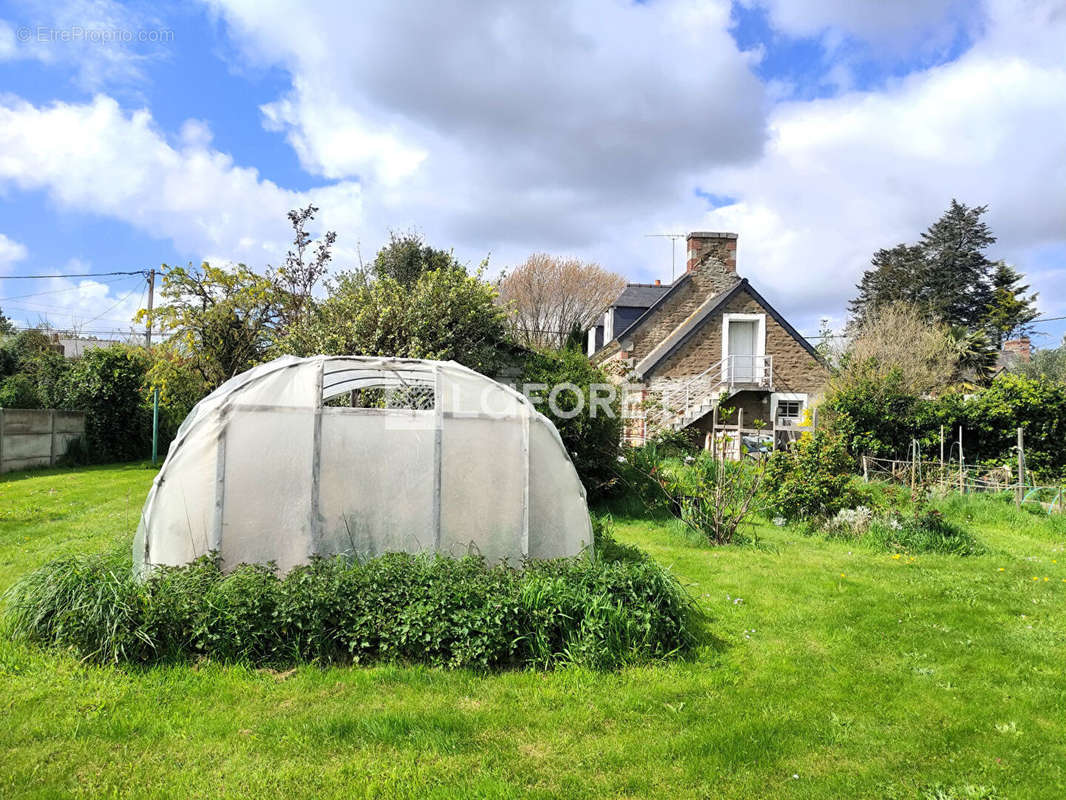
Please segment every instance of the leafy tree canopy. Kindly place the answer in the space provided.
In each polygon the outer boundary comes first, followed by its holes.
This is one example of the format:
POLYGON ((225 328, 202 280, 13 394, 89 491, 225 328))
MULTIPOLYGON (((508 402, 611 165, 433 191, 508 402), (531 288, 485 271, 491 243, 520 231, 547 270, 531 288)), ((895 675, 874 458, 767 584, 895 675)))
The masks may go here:
POLYGON ((465 272, 465 268, 455 260, 452 252, 433 248, 425 243, 421 234, 415 231, 401 232, 391 231, 388 243, 378 251, 370 268, 371 275, 377 279, 390 279, 405 287, 412 286, 426 272, 445 270, 457 270, 465 272))
POLYGON ((506 339, 506 312, 497 304, 495 290, 479 278, 480 274, 468 275, 461 269, 447 268, 425 271, 412 284, 405 284, 390 276, 371 278, 361 271, 341 273, 329 286, 329 296, 280 343, 281 350, 299 355, 328 354, 372 355, 452 360, 492 375, 509 346, 506 339))
POLYGON ((992 261, 984 251, 997 240, 983 219, 987 206, 969 207, 953 199, 947 211, 923 233, 918 244, 901 244, 877 251, 858 285, 858 295, 851 303, 851 312, 858 323, 878 307, 899 302, 913 304, 930 320, 969 331, 986 330, 993 345, 999 345, 1005 338, 1023 332, 1036 315, 1035 304, 1036 295, 1026 295, 1029 286, 1019 285, 1022 277, 1005 263, 992 261))
MULTIPOLYGON (((287 299, 270 277, 259 275, 242 264, 229 269, 216 267, 204 262, 199 269, 163 266, 160 296, 162 301, 152 312, 151 321, 163 334, 170 334, 170 345, 187 358, 209 387, 214 387, 266 358, 274 339, 287 299)), ((140 322, 148 322, 148 311, 141 309, 135 319, 140 322)))

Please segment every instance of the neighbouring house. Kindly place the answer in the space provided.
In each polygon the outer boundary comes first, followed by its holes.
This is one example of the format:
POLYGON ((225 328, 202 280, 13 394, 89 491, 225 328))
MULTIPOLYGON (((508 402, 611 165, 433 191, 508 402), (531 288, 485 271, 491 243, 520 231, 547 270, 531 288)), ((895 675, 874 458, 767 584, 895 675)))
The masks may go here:
POLYGON ((1001 349, 997 355, 996 374, 1003 372, 1019 365, 1030 363, 1032 356, 1032 349, 1030 337, 1022 335, 1020 338, 1004 341, 1001 349))
POLYGON ((806 411, 822 393, 829 373, 818 353, 750 283, 736 273, 737 233, 695 232, 687 236, 686 272, 671 284, 630 284, 605 312, 601 322, 588 331, 588 355, 622 385, 626 442, 640 445, 659 430, 695 428, 703 433, 706 447, 719 435, 736 445, 738 429, 746 444, 779 446, 794 438, 807 423, 806 411))

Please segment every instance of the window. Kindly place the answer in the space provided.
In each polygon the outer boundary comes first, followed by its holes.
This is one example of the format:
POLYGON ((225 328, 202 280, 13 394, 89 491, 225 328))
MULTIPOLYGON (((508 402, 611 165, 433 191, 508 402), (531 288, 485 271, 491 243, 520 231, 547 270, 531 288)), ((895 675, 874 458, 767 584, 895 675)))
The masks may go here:
POLYGON ((777 406, 777 418, 780 420, 786 420, 790 422, 798 422, 802 413, 803 403, 799 400, 779 400, 777 406))

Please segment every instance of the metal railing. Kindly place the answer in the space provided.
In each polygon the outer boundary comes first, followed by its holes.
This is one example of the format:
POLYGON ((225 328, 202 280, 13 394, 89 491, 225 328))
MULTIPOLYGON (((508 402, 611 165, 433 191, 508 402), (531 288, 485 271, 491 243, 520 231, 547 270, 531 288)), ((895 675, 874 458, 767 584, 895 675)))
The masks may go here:
POLYGON ((677 388, 665 391, 662 397, 662 403, 667 417, 684 418, 692 409, 717 402, 724 391, 730 394, 740 389, 753 388, 773 389, 773 355, 729 355, 677 388))

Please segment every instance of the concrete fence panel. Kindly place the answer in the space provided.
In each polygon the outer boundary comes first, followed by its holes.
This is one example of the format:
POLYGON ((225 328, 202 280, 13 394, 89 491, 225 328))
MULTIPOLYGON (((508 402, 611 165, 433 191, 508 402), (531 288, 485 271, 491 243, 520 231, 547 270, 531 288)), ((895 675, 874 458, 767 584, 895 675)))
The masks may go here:
POLYGON ((0 409, 0 473, 16 470, 53 465, 65 454, 71 442, 85 433, 86 412, 45 409, 0 409))

